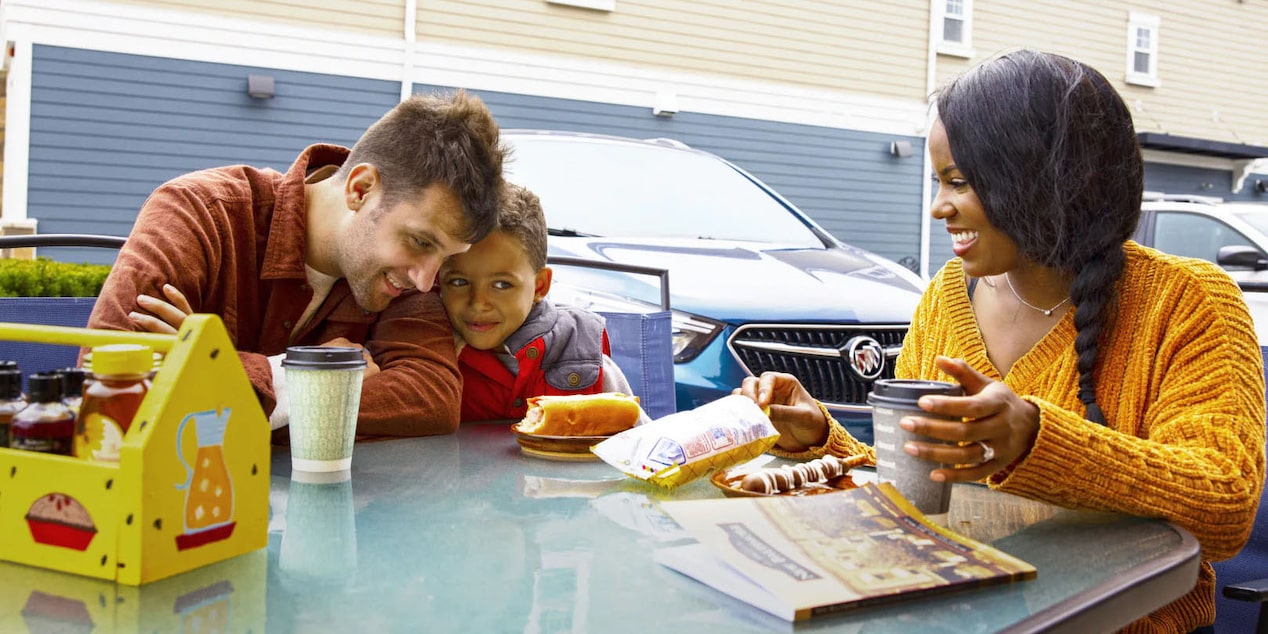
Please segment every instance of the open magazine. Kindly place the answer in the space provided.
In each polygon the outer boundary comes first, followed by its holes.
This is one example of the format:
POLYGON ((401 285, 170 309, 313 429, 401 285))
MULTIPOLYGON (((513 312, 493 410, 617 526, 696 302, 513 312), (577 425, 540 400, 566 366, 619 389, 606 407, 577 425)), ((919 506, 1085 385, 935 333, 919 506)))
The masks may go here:
POLYGON ((931 523, 886 482, 828 495, 721 499, 662 502, 662 509, 699 541, 695 544, 659 549, 654 560, 769 613, 793 621, 929 594, 1035 578, 1036 568, 1015 557, 931 523))

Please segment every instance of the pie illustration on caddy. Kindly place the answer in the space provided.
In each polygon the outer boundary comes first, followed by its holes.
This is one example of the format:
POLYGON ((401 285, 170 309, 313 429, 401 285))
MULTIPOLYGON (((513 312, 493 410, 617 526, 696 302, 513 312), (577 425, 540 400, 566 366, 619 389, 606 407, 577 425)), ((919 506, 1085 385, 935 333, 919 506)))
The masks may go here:
POLYGON ((49 493, 37 499, 30 507, 25 517, 33 539, 38 543, 67 548, 80 551, 85 551, 97 533, 95 524, 85 507, 71 496, 61 493, 49 493))

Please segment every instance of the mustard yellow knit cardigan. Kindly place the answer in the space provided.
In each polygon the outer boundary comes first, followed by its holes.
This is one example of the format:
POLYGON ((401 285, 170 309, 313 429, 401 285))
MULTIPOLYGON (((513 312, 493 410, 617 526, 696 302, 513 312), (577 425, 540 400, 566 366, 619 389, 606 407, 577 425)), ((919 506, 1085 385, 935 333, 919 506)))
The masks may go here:
MULTIPOLYGON (((1208 562, 1233 557, 1248 540, 1264 479, 1265 397, 1262 358, 1250 316, 1237 286, 1215 265, 1199 260, 1170 256, 1128 241, 1124 274, 1118 285, 1116 316, 1103 336, 1096 378, 1097 401, 1109 422, 1104 426, 1084 420, 1085 407, 1077 398, 1078 376, 1072 310, 1002 377, 989 360, 974 317, 960 260, 950 260, 930 283, 915 314, 895 371, 898 377, 950 380, 933 365, 937 354, 960 358, 1039 407, 1041 414, 1039 434, 1030 453, 989 478, 990 487, 1069 508, 1103 510, 1166 519, 1190 531, 1200 542, 1204 561, 1197 586, 1186 596, 1126 628, 1132 632, 1185 632, 1214 621, 1214 574, 1208 562)), ((833 421, 827 445, 801 455, 873 453, 833 421)))

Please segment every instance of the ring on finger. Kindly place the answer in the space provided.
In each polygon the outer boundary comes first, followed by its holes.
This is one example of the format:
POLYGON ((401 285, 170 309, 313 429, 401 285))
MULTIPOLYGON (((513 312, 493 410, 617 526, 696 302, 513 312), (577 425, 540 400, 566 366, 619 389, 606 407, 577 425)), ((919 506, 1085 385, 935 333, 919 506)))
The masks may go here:
POLYGON ((984 441, 976 441, 976 444, 982 447, 983 453, 982 459, 974 466, 982 466, 994 460, 995 456, 995 450, 984 441))

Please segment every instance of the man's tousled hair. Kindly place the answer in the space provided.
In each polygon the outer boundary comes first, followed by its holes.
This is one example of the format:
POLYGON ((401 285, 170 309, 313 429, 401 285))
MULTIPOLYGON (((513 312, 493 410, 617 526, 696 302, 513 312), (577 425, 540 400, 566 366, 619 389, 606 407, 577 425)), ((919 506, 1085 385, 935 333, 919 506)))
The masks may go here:
POLYGON ((472 244, 486 235, 496 226, 502 166, 506 151, 500 143, 498 126, 482 100, 461 90, 453 94, 415 95, 401 102, 369 128, 356 143, 340 171, 342 177, 355 165, 366 163, 378 168, 383 188, 383 202, 389 207, 409 198, 419 196, 427 187, 437 183, 444 184, 456 194, 462 203, 466 224, 461 240, 472 244))

